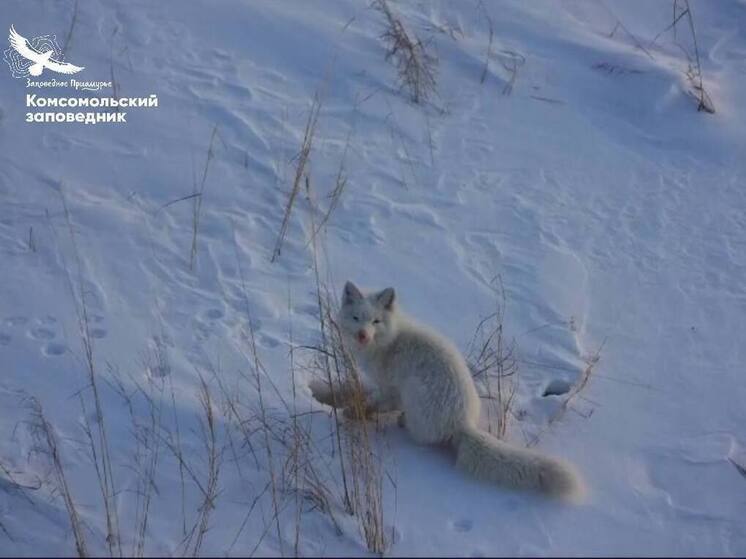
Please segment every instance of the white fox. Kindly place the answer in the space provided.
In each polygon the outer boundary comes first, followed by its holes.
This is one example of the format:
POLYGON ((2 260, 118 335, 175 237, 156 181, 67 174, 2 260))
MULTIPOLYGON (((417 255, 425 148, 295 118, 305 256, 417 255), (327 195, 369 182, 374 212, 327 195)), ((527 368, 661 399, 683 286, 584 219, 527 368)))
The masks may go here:
MULTIPOLYGON (((376 386, 366 397, 366 413, 401 411, 406 429, 417 442, 423 444, 451 444, 457 452, 457 465, 476 477, 518 489, 531 490, 566 499, 578 500, 582 493, 582 484, 574 469, 569 464, 534 451, 510 445, 495 438, 478 427, 480 400, 466 362, 460 353, 449 341, 430 329, 413 321, 398 310, 394 288, 389 288, 365 296, 352 282, 346 282, 337 321, 348 348, 376 386)), ((313 390, 316 397, 322 402, 342 407, 349 405, 349 389, 339 386, 334 399, 330 397, 329 387, 323 389, 317 385, 313 390)))

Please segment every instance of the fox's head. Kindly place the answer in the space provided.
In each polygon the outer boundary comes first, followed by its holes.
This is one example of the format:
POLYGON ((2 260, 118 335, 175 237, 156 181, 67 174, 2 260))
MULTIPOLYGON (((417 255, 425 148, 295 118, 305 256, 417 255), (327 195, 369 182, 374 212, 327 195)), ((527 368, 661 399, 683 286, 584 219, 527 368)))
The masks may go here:
POLYGON ((394 289, 390 287, 378 292, 365 295, 349 280, 344 287, 342 297, 342 302, 338 317, 338 321, 341 331, 356 350, 363 351, 373 348, 387 345, 393 338, 395 334, 396 297, 394 289))

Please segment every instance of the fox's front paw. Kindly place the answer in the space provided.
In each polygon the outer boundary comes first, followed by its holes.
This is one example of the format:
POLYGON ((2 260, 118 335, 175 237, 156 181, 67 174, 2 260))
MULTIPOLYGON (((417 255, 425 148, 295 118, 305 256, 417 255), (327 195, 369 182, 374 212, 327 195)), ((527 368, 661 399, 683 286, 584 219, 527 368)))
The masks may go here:
POLYGON ((370 418, 372 414, 367 408, 362 408, 359 406, 349 406, 343 409, 343 415, 346 419, 356 421, 361 421, 366 420, 370 418))
POLYGON ((317 401, 323 404, 333 406, 334 404, 333 392, 329 384, 325 381, 318 379, 312 379, 308 385, 312 395, 317 401))
POLYGON ((402 428, 406 428, 406 420, 405 413, 401 412, 398 417, 397 419, 397 423, 398 427, 402 428))

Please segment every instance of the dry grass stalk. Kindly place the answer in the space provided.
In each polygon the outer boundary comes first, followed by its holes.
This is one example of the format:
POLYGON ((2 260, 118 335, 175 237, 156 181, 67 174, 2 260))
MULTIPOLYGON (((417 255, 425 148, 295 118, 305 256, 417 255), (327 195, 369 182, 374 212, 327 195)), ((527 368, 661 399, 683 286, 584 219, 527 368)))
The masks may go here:
MULTIPOLYGON (((31 501, 24 491, 35 491, 40 489, 43 484, 41 479, 36 476, 33 484, 24 483, 16 479, 14 472, 0 461, 0 471, 3 476, 2 481, 12 489, 18 491, 30 504, 31 501)), ((3 488, 7 490, 7 487, 3 488)))
POLYGON ((674 0, 673 5, 673 20, 672 25, 675 41, 677 38, 677 23, 686 16, 693 45, 693 57, 686 48, 677 41, 677 44, 685 55, 688 62, 688 67, 685 75, 689 81, 692 87, 694 95, 698 102, 697 110, 706 112, 711 114, 715 113, 714 105, 704 87, 697 37, 695 29, 694 22, 689 0, 674 0))
POLYGON ((376 452, 375 424, 364 420, 368 417, 366 391, 351 353, 346 348, 341 330, 335 319, 337 309, 327 283, 320 278, 318 246, 313 242, 313 256, 321 338, 319 346, 315 347, 310 366, 327 384, 332 402, 335 431, 335 437, 344 492, 343 501, 348 512, 355 515, 368 550, 375 553, 384 553, 390 542, 384 526, 383 494, 384 484, 384 471, 381 452, 376 452), (337 408, 344 407, 347 415, 363 421, 340 421, 337 408))
POLYGON ((290 217, 295 200, 300 190, 303 178, 306 172, 306 167, 309 161, 310 154, 313 146, 313 142, 317 127, 319 115, 322 105, 322 95, 317 91, 314 97, 306 124, 300 150, 296 158, 296 167, 292 186, 284 212, 282 223, 280 228, 271 259, 272 263, 280 256, 283 243, 288 230, 290 217))
POLYGON ((511 50, 501 50, 500 62, 503 67, 508 73, 509 77, 502 90, 502 94, 508 96, 512 93, 518 74, 519 68, 523 66, 525 62, 525 57, 519 53, 511 50))
MULTIPOLYGON (((503 87, 502 94, 507 96, 511 94, 517 78, 519 68, 525 64, 525 57, 519 53, 511 50, 502 50, 499 59, 502 66, 508 74, 508 79, 503 87)), ((488 24, 488 45, 486 51, 484 64, 480 80, 482 84, 485 82, 489 69, 489 63, 494 54, 493 44, 494 40, 494 24, 482 0, 480 0, 479 5, 480 9, 488 24)))
POLYGON ((288 288, 289 359, 292 387, 292 403, 293 449, 289 463, 291 464, 292 472, 293 486, 297 489, 295 492, 295 505, 296 511, 295 524, 294 555, 300 557, 300 550, 301 517, 302 511, 300 497, 303 488, 300 471, 301 456, 300 452, 302 439, 298 420, 296 371, 295 364, 292 313, 292 301, 290 291, 288 288))
POLYGON ((56 488, 63 497, 75 542, 77 557, 85 557, 89 556, 82 522, 72 495, 63 464, 58 441, 53 428, 46 418, 40 403, 36 398, 32 397, 28 400, 31 413, 31 432, 37 443, 37 449, 47 455, 51 461, 52 471, 54 475, 56 488))
MULTIPOLYGON (((350 146, 351 131, 347 137, 337 173, 333 190, 328 196, 329 201, 326 211, 312 229, 310 238, 306 245, 306 249, 312 242, 315 242, 315 238, 318 234, 327 224, 333 212, 337 207, 347 184, 348 180, 346 173, 345 164, 348 151, 350 146)), ((309 192, 310 189, 309 178, 306 174, 306 191, 309 192)))
MULTIPOLYGON (((404 187, 409 188, 405 176, 408 170, 412 177, 412 181, 414 185, 421 185, 422 182, 418 176, 415 166, 417 162, 412 156, 407 145, 407 141, 400 129, 397 123, 397 117, 391 104, 387 98, 385 101, 389 110, 385 120, 388 126, 391 139, 391 145, 393 150, 398 143, 404 156, 399 155, 394 149, 394 159, 400 161, 403 159, 406 164, 406 169, 402 163, 401 183, 404 187)), ((432 146, 432 139, 428 141, 432 146)))
POLYGON ((337 310, 329 297, 323 297, 321 304, 326 333, 323 345, 313 348, 316 355, 310 366, 318 376, 325 378, 330 390, 330 399, 333 406, 336 429, 334 433, 338 451, 339 463, 342 474, 345 506, 348 512, 356 517, 367 548, 373 553, 382 553, 388 548, 390 541, 385 529, 383 504, 384 472, 381 453, 376 441, 376 423, 366 421, 370 415, 366 403, 366 391, 351 355, 345 346, 341 332, 334 318, 337 310), (354 421, 341 421, 337 411, 337 407, 345 409, 345 417, 354 421))
MULTIPOLYGON (((122 552, 118 513, 115 501, 117 491, 114 476, 106 425, 104 410, 101 400, 94 354, 94 339, 91 333, 90 315, 84 285, 82 264, 70 213, 62 186, 59 192, 62 203, 77 275, 77 289, 63 252, 59 251, 63 261, 67 283, 75 308, 83 353, 83 361, 94 407, 95 419, 93 428, 85 407, 85 400, 81 392, 80 399, 84 419, 83 428, 86 435, 105 511, 106 521, 106 542, 111 556, 121 556, 122 552)), ((56 240, 56 234, 52 226, 52 230, 56 240)))
POLYGON ((197 247, 202 204, 205 187, 209 169, 211 162, 214 157, 214 143, 217 136, 218 128, 217 123, 213 128, 201 179, 198 185, 195 177, 194 183, 192 220, 192 240, 190 254, 190 270, 193 270, 195 260, 197 252, 197 247))
MULTIPOLYGON (((117 33, 119 29, 118 25, 113 31, 110 42, 110 79, 112 86, 112 97, 118 101, 119 101, 120 97, 119 92, 120 88, 115 74, 114 65, 114 57, 113 53, 114 47, 114 37, 117 33)), ((119 113, 121 109, 118 102, 114 112, 119 113)), ((72 27, 70 31, 72 34, 72 27)), ((77 9, 77 2, 76 7, 77 9)))
MULTIPOLYGON (((272 384, 271 377, 267 375, 263 364, 260 359, 256 344, 256 335, 240 256, 234 230, 233 242, 246 316, 248 327, 248 341, 251 354, 250 364, 258 396, 259 412, 259 420, 261 424, 264 443, 269 465, 271 495, 274 513, 276 532, 281 554, 283 554, 283 541, 279 517, 280 508, 279 504, 278 485, 272 446, 270 439, 269 419, 264 399, 263 386, 262 381, 264 376, 272 384)), ((303 157, 307 159, 310 149, 315 121, 318 116, 317 109, 313 124, 308 125, 306 131, 309 138, 308 149, 303 157)), ((272 385, 276 392, 276 387, 272 385)))
POLYGON ((33 231, 33 227, 31 225, 29 228, 28 243, 28 247, 30 251, 35 253, 37 250, 37 248, 33 231))
POLYGON ((6 536, 10 541, 15 542, 15 540, 10 533, 6 527, 1 521, 0 524, 0 529, 6 536))
POLYGON ((481 11, 487 21, 489 34, 488 43, 485 55, 485 60, 482 73, 480 79, 480 83, 484 84, 489 70, 489 62, 493 54, 494 26, 493 22, 482 0, 480 0, 479 5, 481 11))
MULTIPOLYGON (((134 394, 129 393, 121 379, 117 368, 109 364, 110 384, 126 404, 129 413, 135 445, 133 470, 136 472, 134 534, 130 555, 134 557, 143 557, 145 553, 145 546, 152 502, 157 489, 155 480, 161 458, 161 432, 164 428, 163 421, 163 408, 165 380, 150 373, 146 389, 140 385, 135 378, 129 378, 135 386, 135 394, 140 394, 145 401, 147 411, 144 415, 135 411, 133 399, 134 394)), ((157 352, 146 353, 143 364, 147 371, 164 370, 163 355, 157 352)))
MULTIPOLYGON (((318 347, 318 353, 315 357, 316 369, 323 374, 331 392, 332 400, 336 400, 338 396, 335 392, 335 380, 337 386, 346 386, 342 381, 341 355, 334 352, 334 345, 329 352, 330 343, 329 320, 329 303, 330 297, 327 285, 321 281, 319 259, 319 250, 317 238, 314 234, 311 240, 316 299, 319 321, 320 343, 318 347)), ((334 431, 342 480, 343 490, 342 500, 348 513, 352 513, 352 505, 347 478, 347 471, 340 433, 340 419, 337 406, 333 404, 332 413, 334 424, 334 431)), ((311 223, 311 231, 316 230, 316 220, 312 210, 310 215, 311 223)), ((310 181, 306 181, 307 196, 312 200, 310 181)), ((310 207, 314 207, 312 202, 310 207)))
POLYGON ((743 478, 746 479, 746 466, 742 465, 732 458, 728 457, 729 460, 734 467, 743 478))
POLYGON ((200 431, 204 447, 204 453, 207 457, 207 471, 203 494, 203 500, 199 508, 198 518, 194 525, 185 542, 185 554, 189 554, 193 557, 199 556, 205 537, 209 528, 209 520, 211 512, 215 509, 217 498, 219 494, 219 480, 222 463, 224 448, 218 441, 216 415, 212 397, 209 387, 200 375, 199 399, 202 410, 202 415, 200 419, 200 431), (189 550, 191 545, 191 554, 189 550))
MULTIPOLYGON (((175 440, 175 446, 178 452, 182 452, 180 423, 177 411, 172 371, 168 355, 168 347, 166 343, 167 336, 163 321, 162 312, 159 300, 157 295, 152 303, 158 323, 159 334, 152 337, 153 346, 149 354, 150 358, 145 365, 150 377, 166 378, 168 383, 175 440)), ((179 462, 180 489, 182 524, 182 537, 186 537, 186 486, 183 464, 179 462)), ((148 222, 148 242, 152 257, 157 262, 157 256, 149 220, 148 222)), ((165 207, 161 206, 156 213, 165 207)))
MULTIPOLYGON (((10 494, 18 495, 25 499, 29 504, 34 505, 34 501, 26 494, 26 491, 34 491, 40 489, 44 483, 37 476, 33 485, 28 485, 17 480, 13 472, 0 460, 0 489, 10 494)), ((15 542, 15 540, 5 525, 0 520, 0 529, 11 542, 15 542)))
POLYGON ((67 34, 63 44, 62 51, 65 53, 67 53, 76 25, 78 17, 78 0, 75 0, 70 26, 67 34))
POLYGON ((653 56, 648 49, 643 46, 641 42, 622 22, 611 10, 607 5, 603 4, 601 6, 605 9, 616 22, 614 27, 609 34, 610 38, 614 37, 617 31, 621 29, 634 44, 636 48, 642 51, 646 56, 652 60, 655 60, 653 56))

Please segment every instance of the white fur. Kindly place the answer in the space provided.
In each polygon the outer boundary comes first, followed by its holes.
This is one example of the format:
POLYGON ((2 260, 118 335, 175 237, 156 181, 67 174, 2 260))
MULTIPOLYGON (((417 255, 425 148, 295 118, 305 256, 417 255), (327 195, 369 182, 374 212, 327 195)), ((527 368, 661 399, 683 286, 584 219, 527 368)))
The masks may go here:
POLYGON ((457 465, 476 477, 518 489, 539 491, 554 496, 575 499, 581 494, 581 483, 575 472, 568 464, 537 452, 502 442, 478 428, 480 400, 465 360, 452 343, 429 328, 413 321, 398 310, 393 288, 366 295, 349 282, 345 286, 338 320, 347 345, 376 386, 369 397, 368 408, 374 411, 402 410, 406 427, 413 439, 422 444, 450 443, 457 450, 457 465), (363 342, 358 336, 363 331, 363 342))

